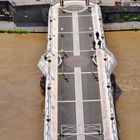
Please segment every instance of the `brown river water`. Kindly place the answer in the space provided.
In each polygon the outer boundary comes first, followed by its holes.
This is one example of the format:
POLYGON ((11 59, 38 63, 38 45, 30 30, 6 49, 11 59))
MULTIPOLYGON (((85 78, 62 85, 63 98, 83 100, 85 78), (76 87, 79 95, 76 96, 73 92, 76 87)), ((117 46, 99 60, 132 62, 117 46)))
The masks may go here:
POLYGON ((120 136, 120 140, 140 140, 140 31, 128 31, 124 32, 107 32, 106 35, 107 43, 109 48, 113 53, 115 56, 118 62, 118 64, 114 72, 116 76, 117 85, 118 85, 116 96, 117 96, 116 105, 117 115, 118 119, 120 136))
MULTIPOLYGON (((39 82, 41 75, 42 75, 40 71, 37 67, 38 60, 44 51, 46 47, 46 34, 28 34, 24 35, 8 34, 0 34, 0 140, 43 140, 43 118, 44 98, 40 89, 39 82)), ((120 138, 122 140, 140 140, 140 100, 140 60, 140 42, 139 35, 140 37, 140 32, 107 32, 106 34, 108 46, 115 56, 118 62, 115 72, 117 82, 116 105, 119 126, 120 138)))
POLYGON ((44 98, 41 93, 40 89, 39 82, 41 75, 41 73, 37 66, 38 61, 44 50, 46 45, 45 34, 28 34, 24 35, 8 34, 0 34, 0 140, 43 140, 43 118, 44 98))

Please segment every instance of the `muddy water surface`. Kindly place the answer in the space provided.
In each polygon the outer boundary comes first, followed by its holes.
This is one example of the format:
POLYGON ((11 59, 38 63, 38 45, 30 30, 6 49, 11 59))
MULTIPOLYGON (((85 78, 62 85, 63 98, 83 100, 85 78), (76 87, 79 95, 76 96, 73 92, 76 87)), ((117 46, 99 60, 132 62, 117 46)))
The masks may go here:
MULTIPOLYGON (((44 99, 41 93, 39 85, 39 81, 41 73, 37 67, 37 63, 44 50, 46 46, 45 43, 46 43, 45 34, 28 34, 24 35, 8 34, 0 34, 0 140, 43 140, 43 115, 44 99)), ((140 63, 140 38, 140 32, 108 32, 106 34, 108 46, 114 54, 117 59, 118 63, 115 73, 117 79, 118 91, 117 99, 116 103, 118 120, 120 124, 119 126, 120 136, 121 140, 140 140, 140 63)))
POLYGON ((41 74, 40 70, 37 67, 37 63, 44 50, 46 46, 45 34, 28 34, 24 35, 8 34, 0 34, 0 140, 43 140, 43 115, 44 99, 42 95, 40 90, 39 81, 41 74))
POLYGON ((117 81, 117 84, 119 88, 117 90, 117 99, 116 103, 118 120, 119 122, 120 140, 140 140, 140 31, 128 31, 126 32, 108 32, 106 33, 108 48, 112 51, 116 58, 118 62, 118 64, 114 73, 115 73, 117 81))

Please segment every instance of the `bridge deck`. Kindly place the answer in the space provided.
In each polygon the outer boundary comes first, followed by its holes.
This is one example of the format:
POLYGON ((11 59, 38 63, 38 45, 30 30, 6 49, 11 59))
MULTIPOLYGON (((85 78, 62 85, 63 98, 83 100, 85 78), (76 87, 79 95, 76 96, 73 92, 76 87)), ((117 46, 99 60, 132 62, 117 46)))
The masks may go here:
POLYGON ((69 136, 71 140, 105 140, 102 132, 102 121, 101 108, 99 87, 97 66, 93 63, 92 58, 95 53, 92 43, 94 39, 93 32, 93 28, 92 17, 91 13, 87 9, 82 12, 63 13, 61 9, 59 9, 59 24, 58 28, 59 34, 58 50, 63 58, 63 62, 58 71, 58 130, 59 134, 58 139, 60 140, 62 136, 66 140, 69 136))
POLYGON ((100 7, 98 5, 92 4, 90 6, 86 6, 84 2, 74 1, 67 1, 63 8, 58 4, 51 7, 49 12, 48 37, 48 43, 47 52, 43 54, 38 64, 39 68, 46 77, 45 106, 44 133, 44 140, 105 140, 118 140, 117 126, 116 123, 114 106, 112 94, 113 92, 113 88, 111 82, 110 75, 113 71, 116 65, 116 61, 112 53, 107 49, 105 41, 100 7), (96 44, 94 47, 92 43, 95 39, 96 44), (99 37, 97 37, 97 32, 99 33, 99 37), (98 66, 97 68, 96 63, 98 66))

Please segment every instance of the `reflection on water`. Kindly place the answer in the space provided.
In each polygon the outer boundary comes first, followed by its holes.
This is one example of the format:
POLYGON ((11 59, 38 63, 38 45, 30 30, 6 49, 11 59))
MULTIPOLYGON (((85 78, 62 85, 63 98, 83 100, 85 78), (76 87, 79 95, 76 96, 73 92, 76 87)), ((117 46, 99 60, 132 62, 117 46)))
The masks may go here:
POLYGON ((119 123, 120 139, 123 140, 140 140, 140 89, 140 37, 140 31, 128 31, 124 32, 107 32, 106 35, 107 43, 110 50, 112 51, 116 58, 118 62, 115 72, 114 72, 116 76, 117 84, 121 90, 121 93, 116 103, 117 110, 117 114, 119 123))
POLYGON ((41 76, 41 72, 37 67, 37 63, 44 50, 46 45, 45 34, 28 34, 24 35, 8 34, 0 34, 0 140, 43 140, 43 116, 44 98, 41 94, 39 83, 39 80, 41 76))

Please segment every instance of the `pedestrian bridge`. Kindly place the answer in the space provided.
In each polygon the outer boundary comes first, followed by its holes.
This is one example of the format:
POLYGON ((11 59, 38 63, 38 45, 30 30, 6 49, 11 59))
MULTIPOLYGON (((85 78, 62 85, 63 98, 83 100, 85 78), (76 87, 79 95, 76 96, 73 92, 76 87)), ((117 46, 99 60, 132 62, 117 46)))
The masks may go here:
POLYGON ((49 11, 48 28, 48 39, 47 50, 42 56, 38 64, 39 67, 43 74, 46 78, 45 87, 45 106, 44 129, 44 140, 118 140, 118 136, 114 106, 113 99, 113 87, 111 81, 111 75, 116 65, 116 61, 113 55, 107 48, 104 35, 101 11, 99 5, 94 3, 89 3, 89 1, 65 1, 67 2, 60 1, 60 3, 52 3, 49 11))

